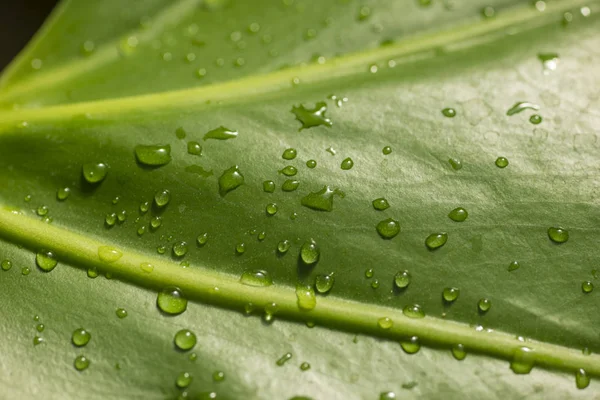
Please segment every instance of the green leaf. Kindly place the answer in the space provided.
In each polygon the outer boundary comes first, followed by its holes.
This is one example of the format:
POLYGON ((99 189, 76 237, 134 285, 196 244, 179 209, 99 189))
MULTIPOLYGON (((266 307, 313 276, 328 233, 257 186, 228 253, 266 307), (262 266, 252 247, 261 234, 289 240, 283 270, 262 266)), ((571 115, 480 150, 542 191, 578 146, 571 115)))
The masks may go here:
MULTIPOLYGON (((600 39, 597 1, 560 0, 532 4, 515 1, 426 2, 286 0, 282 1, 167 0, 89 2, 64 0, 33 40, 2 76, 0 83, 0 259, 9 261, 0 272, 2 312, 2 388, 9 398, 178 398, 276 398, 375 398, 388 390, 403 398, 587 398, 597 385, 578 391, 574 375, 582 368, 588 376, 600 376, 597 293, 591 289, 598 272, 597 173, 600 39), (180 316, 157 310, 157 294, 176 286, 190 303, 180 316), (174 336, 180 329, 190 329, 198 339, 193 351, 176 350, 174 336), (92 333, 88 345, 73 346, 70 334, 81 327, 92 333), (91 360, 88 368, 78 372, 73 364, 80 354, 91 360), (450 349, 461 344, 467 359, 454 361, 450 349), (424 347, 415 351, 414 335, 424 347)), ((182 300, 161 307, 172 313, 181 312, 182 300)))

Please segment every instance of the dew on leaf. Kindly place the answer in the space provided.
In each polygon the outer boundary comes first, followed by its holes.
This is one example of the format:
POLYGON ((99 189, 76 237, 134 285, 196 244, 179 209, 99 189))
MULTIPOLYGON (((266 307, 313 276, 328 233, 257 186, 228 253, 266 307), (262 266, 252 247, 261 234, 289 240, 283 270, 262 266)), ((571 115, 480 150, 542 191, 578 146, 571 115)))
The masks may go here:
POLYGON ((388 202, 385 198, 378 198, 372 201, 372 205, 375 210, 382 211, 388 209, 390 206, 388 202))
POLYGON ((590 293, 593 291, 594 287, 592 282, 590 281, 584 281, 581 286, 583 293, 590 293))
POLYGON ((91 333, 85 329, 83 328, 77 328, 72 334, 71 340, 74 346, 81 347, 87 345, 91 338, 91 333))
POLYGON ((401 289, 405 289, 410 284, 411 280, 411 276, 409 272, 410 271, 405 270, 397 273, 394 277, 394 284, 397 288, 401 289))
POLYGON ((121 223, 125 222, 127 218, 127 214, 126 210, 122 210, 118 213, 117 214, 117 219, 119 223, 121 223))
POLYGON ((263 182, 263 191, 268 193, 272 193, 274 192, 276 187, 274 181, 270 180, 268 180, 263 182))
POLYGON ((519 268, 520 266, 519 262, 515 260, 510 263, 508 267, 508 271, 513 271, 519 268))
POLYGON ((579 389, 584 389, 588 387, 590 383, 590 378, 585 370, 580 368, 576 372, 575 378, 576 386, 579 389))
POLYGON ((105 263, 112 263, 118 260, 122 257, 123 253, 117 249, 111 246, 98 246, 98 256, 100 260, 105 263))
POLYGON ((35 347, 36 346, 44 342, 44 339, 41 337, 37 335, 35 335, 33 339, 33 343, 35 347))
POLYGON ((116 316, 120 319, 126 318, 128 314, 128 313, 125 309, 121 308, 117 308, 115 311, 116 316))
POLYGON ((203 233, 198 236, 196 240, 198 245, 200 246, 204 246, 207 243, 208 239, 208 233, 203 233))
POLYGON ((478 308, 481 313, 485 313, 489 311, 492 305, 491 301, 490 300, 486 298, 483 298, 478 301, 478 308))
POLYGON ((193 379, 190 373, 186 372, 182 372, 177 376, 176 381, 176 386, 180 388, 185 388, 187 387, 191 384, 193 379))
POLYGON ((56 267, 57 263, 55 256, 51 251, 41 250, 36 255, 36 263, 38 267, 42 270, 46 272, 50 272, 56 267))
POLYGON ((110 213, 105 216, 105 220, 104 221, 107 227, 111 227, 114 226, 117 220, 117 214, 113 212, 114 213, 110 213))
POLYGON ((379 400, 393 400, 397 399, 396 395, 395 393, 390 391, 391 392, 384 392, 380 393, 379 400))
POLYGON ((149 209, 150 205, 150 202, 146 201, 145 201, 141 203, 140 204, 139 209, 142 214, 146 213, 149 209))
POLYGON ((445 287, 442 292, 442 296, 445 302, 450 303, 452 303, 457 300, 460 294, 460 289, 453 287, 445 287))
POLYGON ((287 176, 294 176, 296 175, 298 171, 296 167, 292 166, 287 166, 280 170, 279 172, 287 176))
POLYGON ((468 216, 468 214, 467 210, 462 207, 458 207, 454 209, 448 214, 448 217, 452 220, 456 222, 462 222, 466 220, 468 216))
POLYGON ((157 230, 162 224, 162 217, 160 216, 153 216, 150 221, 150 228, 153 230, 157 230))
POLYGON ((97 268, 95 267, 91 267, 89 268, 88 268, 86 273, 89 278, 93 279, 97 278, 99 274, 97 268))
POLYGON ((379 222, 376 226, 376 229, 379 235, 384 239, 391 239, 398 235, 401 229, 398 221, 391 218, 389 218, 379 222))
POLYGON ((235 248, 236 253, 239 255, 243 254, 246 250, 246 246, 245 243, 238 243, 235 248))
POLYGON ((282 158, 286 160, 291 160, 296 158, 297 154, 297 150, 293 148, 289 148, 285 149, 282 155, 282 158))
POLYGON ((333 210, 333 196, 337 194, 342 198, 344 194, 337 189, 331 189, 330 186, 324 186, 322 189, 316 192, 309 193, 309 194, 302 198, 301 203, 304 206, 314 210, 321 211, 327 211, 329 212, 333 210))
POLYGON ((183 295, 180 289, 173 287, 165 287, 162 291, 158 293, 157 300, 157 305, 159 309, 165 313, 173 315, 181 314, 186 310, 187 306, 187 299, 183 295))
POLYGON ((36 211, 36 214, 39 216, 43 216, 47 215, 49 210, 47 206, 43 205, 39 207, 38 207, 36 211))
POLYGON ((310 369, 311 366, 310 365, 308 362, 303 362, 302 364, 301 362, 300 368, 302 371, 306 371, 310 369))
POLYGON ((551 240, 556 243, 564 243, 568 241, 569 237, 569 235, 568 231, 560 227, 550 227, 547 232, 550 239, 551 240))
POLYGON ((317 165, 317 164, 316 160, 311 160, 313 159, 306 161, 306 165, 307 167, 312 169, 316 167, 317 165))
POLYGON ((142 226, 138 228, 137 233, 138 236, 142 236, 146 231, 146 227, 144 226, 142 226))
POLYGON ((69 187, 62 187, 57 190, 57 192, 56 196, 58 200, 62 201, 66 200, 69 196, 71 191, 69 187))
POLYGON ((320 250, 318 244, 312 239, 308 239, 302 246, 300 251, 300 255, 301 259, 305 264, 309 265, 314 264, 318 262, 320 257, 320 250))
POLYGON ((444 108, 443 110, 442 108, 442 113, 445 117, 452 118, 456 116, 456 110, 452 108, 444 108))
POLYGON ((499 168, 506 168, 509 164, 509 162, 507 158, 503 157, 498 157, 495 162, 495 165, 499 168))
POLYGON ((400 344, 402 349, 408 354, 413 354, 417 353, 420 349, 420 344, 419 339, 416 335, 401 341, 400 344))
POLYGON ((278 209, 277 205, 274 203, 269 203, 266 207, 266 211, 267 215, 273 216, 274 215, 277 213, 278 209))
POLYGON ((202 147, 198 142, 194 141, 191 141, 187 143, 187 150, 188 154, 195 155, 201 155, 202 151, 202 147))
POLYGON ((461 169, 462 167, 462 162, 460 159, 456 158, 449 158, 449 160, 448 161, 453 170, 457 171, 461 169))
POLYGON ((329 292, 332 288, 334 284, 335 280, 333 273, 328 275, 317 275, 315 279, 315 288, 318 293, 324 294, 329 292))
POLYGON ((369 279, 373 277, 374 276, 374 272, 373 268, 369 268, 365 270, 365 277, 369 279))
POLYGON ((309 311, 315 308, 317 301, 316 297, 315 292, 311 286, 303 284, 298 283, 296 287, 296 291, 297 303, 299 309, 305 311, 309 311))
POLYGON ((282 240, 284 241, 280 241, 277 246, 277 250, 280 254, 284 254, 290 249, 291 245, 290 241, 288 240, 282 240))
POLYGON ((326 117, 325 114, 327 110, 327 106, 325 102, 317 102, 314 108, 307 108, 302 105, 297 107, 293 105, 291 112, 295 114, 296 118, 303 125, 298 129, 300 130, 306 129, 323 125, 331 128, 332 124, 331 120, 326 117))
POLYGON ((36 326, 36 330, 41 333, 42 332, 44 331, 45 327, 45 325, 43 324, 37 324, 36 326))
POLYGON ((428 236, 425 241, 425 243, 428 249, 433 250, 434 250, 438 249, 446 244, 448 237, 447 233, 441 232, 443 233, 433 233, 428 236))
POLYGON ((343 170, 350 170, 354 165, 354 164, 353 160, 349 157, 343 160, 340 167, 343 170))
POLYGON ((541 116, 537 114, 533 114, 529 119, 530 123, 537 125, 541 123, 542 122, 542 118, 541 116))
POLYGON ((544 73, 547 74, 552 71, 555 71, 558 65, 559 61, 560 61, 559 56, 557 53, 539 53, 537 56, 538 58, 542 63, 544 73))
POLYGON ((174 343, 179 350, 186 351, 192 349, 196 345, 197 339, 195 334, 191 331, 187 329, 182 329, 177 332, 174 337, 174 343))
POLYGON ((22 275, 26 276, 29 275, 31 271, 29 267, 23 267, 21 271, 22 275))
POLYGON ((148 273, 149 274, 153 272, 154 268, 154 266, 150 263, 146 262, 142 262, 141 264, 140 262, 140 268, 144 273, 148 273))
POLYGON ((271 276, 268 271, 256 269, 254 270, 248 270, 243 273, 240 278, 240 282, 245 285, 259 287, 264 287, 271 286, 273 283, 271 276))
POLYGON ((186 138, 187 134, 186 130, 182 127, 178 127, 175 131, 175 135, 177 138, 178 139, 182 140, 186 138))
POLYGON ((215 371, 212 376, 213 380, 213 381, 218 382, 225 380, 225 376, 224 372, 220 371, 215 371))
POLYGON ((161 166, 168 164, 171 160, 171 145, 139 145, 135 147, 135 155, 138 162, 144 165, 156 167, 161 166))
POLYGON ((0 265, 3 271, 7 271, 11 269, 12 267, 12 263, 10 260, 6 259, 2 261, 0 265))
POLYGON ((276 365, 281 366, 282 366, 288 361, 292 358, 292 354, 288 352, 282 356, 276 361, 276 365))
POLYGON ((384 155, 388 155, 391 154, 392 150, 393 149, 389 146, 385 146, 382 150, 382 152, 384 155))
POLYGON ((465 359, 466 356, 466 352, 463 344, 457 344, 452 347, 451 351, 454 358, 459 361, 465 359))
POLYGON ((238 131, 227 128, 223 126, 214 129, 207 132, 203 137, 204 142, 209 139, 224 140, 235 139, 238 135, 238 131))
POLYGON ((411 304, 413 305, 408 305, 403 308, 403 314, 408 317, 413 318, 424 318, 425 314, 420 305, 416 304, 411 304))
POLYGON ((529 102, 516 102, 506 113, 506 115, 511 116, 515 114, 519 113, 525 110, 530 109, 536 111, 540 109, 539 105, 529 102))
POLYGON ((218 182, 219 186, 219 192, 221 196, 223 196, 228 193, 242 185, 244 182, 244 177, 239 170, 239 166, 235 165, 224 171, 220 177, 218 182))
POLYGON ((295 191, 299 186, 299 182, 298 180, 288 179, 282 184, 282 189, 283 191, 288 192, 295 191))
POLYGON ((157 207, 161 208, 165 206, 169 203, 170 199, 170 194, 169 190, 165 189, 164 189, 157 191, 154 196, 154 201, 157 207))
POLYGON ((393 322, 390 318, 386 317, 381 317, 383 318, 378 319, 378 327, 385 330, 389 329, 393 326, 393 322))
POLYGON ((90 364, 90 360, 84 356, 80 355, 75 358, 74 363, 75 370, 82 371, 88 368, 90 364))
POLYGON ((174 243, 172 248, 173 254, 177 257, 182 257, 186 255, 188 251, 189 247, 186 241, 179 241, 175 243, 174 243))
POLYGON ((529 374, 535 364, 535 354, 531 348, 525 347, 521 347, 515 350, 510 366, 514 373, 519 374, 529 374))

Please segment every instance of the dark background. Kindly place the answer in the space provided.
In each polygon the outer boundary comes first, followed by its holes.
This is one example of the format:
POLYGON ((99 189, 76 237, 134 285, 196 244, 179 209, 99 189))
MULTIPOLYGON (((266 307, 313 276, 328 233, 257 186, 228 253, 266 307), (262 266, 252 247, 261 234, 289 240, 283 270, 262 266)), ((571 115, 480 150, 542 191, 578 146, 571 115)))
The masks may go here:
POLYGON ((57 2, 57 0, 0 0, 0 70, 3 70, 8 63, 12 60, 27 43, 38 29, 57 2))

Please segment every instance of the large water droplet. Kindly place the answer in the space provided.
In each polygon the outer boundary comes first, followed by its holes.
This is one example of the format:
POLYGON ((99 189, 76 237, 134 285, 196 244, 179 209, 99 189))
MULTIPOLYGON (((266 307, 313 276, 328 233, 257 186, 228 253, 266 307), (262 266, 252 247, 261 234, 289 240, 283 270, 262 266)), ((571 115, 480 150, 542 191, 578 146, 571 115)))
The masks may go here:
POLYGON ((157 305, 160 310, 168 314, 175 315, 183 313, 187 307, 187 300, 179 289, 175 287, 165 287, 162 291, 158 293, 157 300, 157 305))
POLYGON ((527 109, 538 111, 541 108, 537 105, 529 102, 517 102, 507 111, 506 115, 510 116, 521 112, 527 109))
POLYGON ((302 198, 301 203, 303 206, 319 211, 327 211, 329 212, 333 210, 333 198, 337 193, 340 197, 344 197, 343 193, 336 189, 332 189, 328 186, 324 186, 322 189, 317 192, 313 192, 309 194, 302 198))
POLYGON ((263 182, 263 191, 269 193, 273 193, 275 190, 276 186, 274 182, 275 181, 269 180, 263 182))
POLYGON ((83 165, 82 170, 83 176, 85 180, 89 183, 93 184, 98 183, 102 181, 106 178, 108 171, 108 166, 103 163, 100 162, 96 163, 87 163, 83 165))
POLYGON ((320 255, 320 251, 319 247, 316 242, 312 239, 305 242, 302 246, 300 252, 300 256, 303 262, 308 265, 315 264, 319 259, 320 255))
POLYGON ((402 289, 406 288, 410 283, 411 281, 411 276, 409 272, 410 271, 404 270, 406 271, 401 271, 396 274, 394 278, 394 283, 397 288, 402 289))
POLYGON ((514 373, 519 374, 529 374, 533 367, 535 363, 535 354, 531 348, 525 347, 521 347, 515 350, 510 366, 514 373))
POLYGON ((75 346, 82 347, 86 345, 90 341, 91 337, 91 333, 83 328, 80 328, 75 330, 72 334, 72 342, 75 346))
POLYGON ((171 160, 171 145, 139 145, 135 147, 135 153, 137 161, 142 164, 149 166, 162 166, 168 164, 171 160))
POLYGON ((547 232, 549 237, 553 242, 558 243, 563 243, 567 242, 569 238, 569 234, 568 231, 560 227, 550 227, 547 232))
POLYGON ((7 271, 11 269, 12 267, 12 262, 9 260, 5 259, 5 261, 4 259, 0 265, 2 269, 2 270, 7 271))
POLYGON ((202 147, 198 142, 194 141, 191 141, 187 143, 187 150, 188 154, 195 155, 201 155, 202 151, 202 147))
POLYGON ((426 239, 425 243, 427 247, 431 250, 434 250, 439 248, 445 245, 447 241, 448 237, 447 233, 441 232, 443 233, 433 233, 429 235, 426 239))
POLYGON ((170 192, 166 188, 155 193, 154 200, 155 204, 160 208, 161 208, 165 206, 169 203, 170 199, 170 192))
POLYGON ((315 287, 318 293, 324 294, 329 292, 332 288, 334 284, 335 280, 333 273, 332 274, 326 275, 317 275, 315 279, 315 287))
POLYGON ((220 177, 218 182, 219 186, 219 191, 222 196, 239 187, 244 183, 244 177, 239 170, 239 166, 235 165, 224 171, 220 177))
POLYGON ((420 344, 419 339, 417 336, 413 336, 409 338, 400 342, 402 349, 408 354, 413 354, 417 353, 420 349, 420 344))
POLYGON ((582 284, 582 289, 583 293, 590 293, 593 291, 594 287, 593 283, 590 281, 584 281, 582 284))
POLYGON ((203 136, 203 140, 213 139, 222 140, 234 139, 238 136, 238 132, 234 130, 229 129, 223 126, 221 126, 208 132, 203 136))
POLYGON ((296 287, 296 291, 297 303, 299 308, 304 311, 309 311, 315 308, 317 301, 315 293, 313 289, 310 285, 301 284, 299 283, 296 287))
POLYGON ((269 273, 265 270, 261 270, 255 269, 257 270, 249 270, 244 272, 241 276, 240 281, 241 283, 249 286, 264 287, 271 286, 273 283, 272 279, 269 273))
POLYGON ((398 221, 391 218, 389 218, 379 222, 376 227, 376 229, 380 236, 385 239, 391 239, 398 235, 400 231, 400 225, 398 221))
POLYGON ((36 263, 39 268, 45 272, 49 272, 53 270, 57 265, 57 261, 53 253, 49 251, 41 250, 36 255, 36 263))
POLYGON ((197 339, 195 334, 191 331, 187 329, 183 329, 178 331, 175 335, 174 340, 175 345, 181 350, 186 351, 192 349, 196 345, 197 339))
POLYGON ((333 122, 324 115, 327 110, 327 106, 325 102, 317 102, 314 108, 310 109, 305 107, 301 104, 299 107, 293 106, 291 112, 295 114, 297 120, 301 122, 302 126, 299 130, 306 129, 322 125, 329 127, 331 127, 333 122))
POLYGON ((468 216, 468 214, 467 210, 462 207, 458 207, 454 209, 448 214, 449 218, 456 222, 462 222, 466 220, 468 216))
POLYGON ((576 384, 577 389, 584 389, 589 386, 590 382, 590 378, 585 370, 580 368, 576 372, 575 380, 576 384))

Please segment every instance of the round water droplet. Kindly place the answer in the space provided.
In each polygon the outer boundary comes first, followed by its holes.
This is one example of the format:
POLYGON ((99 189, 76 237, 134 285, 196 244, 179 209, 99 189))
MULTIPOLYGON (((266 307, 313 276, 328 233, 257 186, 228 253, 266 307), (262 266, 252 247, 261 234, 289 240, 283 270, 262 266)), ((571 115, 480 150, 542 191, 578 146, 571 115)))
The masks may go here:
POLYGON ((330 275, 317 275, 315 279, 315 287, 318 293, 324 294, 329 292, 332 288, 334 284, 335 280, 333 274, 328 274, 330 275))
POLYGON ((175 335, 174 340, 175 345, 181 350, 186 351, 192 349, 196 345, 197 339, 196 335, 191 331, 187 329, 183 329, 178 331, 175 335))
POLYGON ((182 257, 186 255, 188 251, 189 247, 186 241, 179 241, 179 242, 174 243, 172 248, 173 254, 177 257, 182 257))
POLYGON ((390 206, 388 202, 385 198, 378 198, 374 200, 373 199, 372 204, 374 209, 380 211, 382 211, 388 209, 390 206))
POLYGON ((391 154, 392 150, 393 149, 389 146, 385 146, 382 150, 382 152, 384 155, 388 155, 391 154))
POLYGON ((45 272, 49 272, 53 270, 57 265, 57 261, 53 253, 49 251, 41 250, 36 255, 36 263, 39 268, 45 272))
POLYGON ((169 203, 170 199, 170 192, 166 188, 155 193, 154 200, 155 204, 160 208, 165 206, 169 203))
POLYGON ((400 343, 403 350, 408 354, 413 354, 417 353, 420 349, 420 344, 419 339, 417 336, 413 336, 405 340, 401 341, 400 343))
POLYGON ((343 160, 340 167, 341 167, 342 170, 349 170, 353 167, 354 163, 352 159, 349 157, 343 160))
POLYGON ((550 227, 547 232, 549 237, 553 242, 558 243, 563 243, 567 242, 569 238, 569 234, 568 231, 560 227, 550 227))
POLYGON ((391 239, 398 235, 400 231, 400 225, 398 221, 390 218, 381 221, 377 224, 376 229, 380 236, 384 239, 391 239))
POLYGON ((463 344, 457 344, 452 347, 452 353, 453 357, 457 360, 461 360, 465 359, 466 355, 466 352, 463 344))
POLYGON ((150 228, 153 230, 157 230, 162 224, 162 217, 160 216, 155 216, 151 218, 150 223, 150 228))
POLYGON ((386 330, 391 328, 393 326, 393 322, 390 318, 386 317, 383 317, 378 320, 378 324, 379 328, 386 330))
POLYGON ((397 273, 394 278, 394 283, 397 288, 402 289, 406 288, 410 283, 411 281, 411 276, 409 272, 410 271, 405 270, 397 273))
POLYGON ((296 158, 297 154, 297 153, 296 149, 292 148, 285 149, 282 155, 282 158, 286 160, 291 160, 296 158))
POLYGON ((75 358, 74 363, 75 370, 82 371, 89 367, 90 363, 89 359, 82 355, 80 355, 75 358))
POLYGON ((187 143, 187 150, 188 154, 195 155, 201 155, 202 151, 202 147, 198 142, 194 141, 191 141, 187 143))
POLYGON ((535 354, 531 348, 525 347, 519 347, 515 352, 512 360, 510 366, 514 373, 519 374, 529 374, 533 367, 535 363, 535 354))
POLYGON ((457 300, 460 294, 460 289, 453 287, 447 287, 443 289, 442 296, 445 302, 452 303, 457 300))
POLYGON ((220 371, 215 371, 212 376, 213 377, 213 381, 218 382, 220 382, 224 380, 225 379, 225 375, 224 372, 220 371))
POLYGON ((57 195, 56 195, 58 200, 62 201, 66 200, 69 196, 71 191, 70 188, 66 187, 62 187, 64 188, 59 188, 57 191, 57 195))
POLYGON ((449 160, 448 161, 453 170, 457 171, 461 169, 462 167, 462 162, 460 159, 456 158, 449 158, 449 160))
POLYGON ((36 212, 38 216, 43 216, 47 215, 49 210, 47 206, 43 205, 39 207, 38 207, 36 211, 36 212))
POLYGON ((271 286, 273 283, 272 279, 269 273, 265 270, 261 270, 255 269, 257 270, 249 270, 244 272, 241 276, 240 281, 241 283, 249 286, 264 287, 271 286))
POLYGON ((263 231, 263 232, 258 233, 257 238, 259 241, 263 241, 266 237, 266 232, 263 231))
POLYGON ((207 243, 208 239, 208 233, 202 233, 204 234, 200 234, 197 238, 197 243, 199 246, 203 246, 207 243))
POLYGON ((244 182, 244 177, 239 170, 239 166, 235 165, 224 171, 220 177, 218 182, 220 195, 223 196, 228 193, 242 185, 244 182))
POLYGON ((9 260, 5 259, 5 261, 4 259, 0 265, 2 269, 2 270, 7 271, 11 269, 12 267, 12 262, 9 260))
POLYGON ((105 216, 105 223, 107 227, 111 227, 114 226, 117 220, 117 214, 113 212, 114 213, 110 213, 105 216))
POLYGON ((246 250, 246 246, 245 243, 238 243, 235 248, 236 253, 239 255, 243 254, 246 250))
POLYGON ((542 118, 541 116, 537 114, 533 114, 529 119, 530 123, 531 123, 535 125, 539 124, 542 122, 542 118))
POLYGON ((180 388, 184 388, 188 387, 191 383, 193 378, 192 377, 188 372, 183 372, 178 375, 178 376, 176 380, 176 386, 180 388))
POLYGON ((138 162, 145 165, 154 167, 161 166, 168 164, 171 160, 171 145, 139 145, 135 147, 135 155, 138 162))
POLYGON ((316 160, 311 160, 313 159, 306 161, 306 165, 307 167, 312 169, 316 167, 317 165, 317 164, 316 160))
POLYGON ((75 330, 72 334, 72 343, 76 346, 81 347, 87 345, 91 338, 91 333, 83 328, 80 328, 75 330))
POLYGON ((269 180, 263 182, 263 188, 264 192, 271 193, 273 193, 275 190, 276 186, 274 182, 275 181, 269 180))
POLYGON ((516 261, 511 262, 508 267, 508 271, 513 271, 519 268, 520 266, 519 262, 515 260, 516 261))
POLYGON ((456 116, 456 110, 452 108, 444 108, 442 111, 442 113, 445 117, 452 118, 456 116))
POLYGON ((292 166, 287 166, 280 170, 279 172, 287 176, 294 176, 296 175, 298 171, 296 167, 292 166))
POLYGON ((276 214, 278 210, 277 206, 275 203, 271 203, 266 206, 266 213, 271 216, 276 214))
POLYGON ((98 249, 98 256, 100 260, 105 263, 112 263, 118 261, 122 257, 123 253, 117 249, 111 246, 99 246, 98 249))
POLYGON ((286 192, 289 192, 294 191, 299 187, 299 183, 300 183, 298 180, 288 179, 282 184, 282 190, 286 192))
POLYGON ((290 249, 291 245, 290 241, 288 240, 283 240, 278 243, 277 250, 280 254, 284 254, 290 249))
POLYGON ((580 368, 576 372, 575 380, 576 382, 576 387, 579 389, 584 389, 589 386, 590 382, 590 378, 587 374, 585 370, 580 368))
POLYGON ((143 236, 141 235, 145 234, 146 230, 146 226, 142 226, 138 228, 137 233, 138 236, 143 236))
POLYGON ((590 281, 586 281, 582 283, 582 290, 584 293, 588 293, 592 292, 594 287, 592 282, 590 281))
POLYGON ((29 275, 31 271, 29 267, 23 267, 21 271, 22 275, 26 276, 29 275))
POLYGON ((403 312, 404 315, 411 318, 424 318, 425 314, 420 305, 416 304, 411 304, 413 305, 408 305, 404 307, 403 312))
POLYGON ((393 392, 382 392, 381 394, 380 392, 379 400, 393 400, 397 399, 396 394, 393 392))
POLYGON ((309 311, 315 308, 317 301, 315 293, 313 289, 310 285, 299 284, 298 283, 296 287, 296 293, 298 308, 304 311, 309 311))
POLYGON ((462 207, 460 207, 453 209, 448 215, 448 217, 452 220, 456 222, 462 222, 466 220, 468 216, 468 214, 467 210, 462 207))
POLYGON ((36 326, 36 330, 41 333, 42 332, 44 331, 45 327, 45 325, 43 324, 37 324, 36 326))
POLYGON ((89 183, 93 184, 98 183, 102 181, 106 178, 108 171, 108 166, 103 163, 100 162, 96 163, 87 163, 83 165, 82 170, 83 176, 85 180, 89 183))
POLYGON ((365 277, 370 279, 371 278, 374 276, 374 272, 373 268, 369 268, 365 270, 365 277))
POLYGON ((441 232, 443 233, 434 233, 429 235, 426 239, 425 243, 427 247, 431 250, 434 250, 439 248, 445 245, 447 241, 448 237, 447 233, 441 232))
POLYGON ((304 264, 310 265, 318 262, 320 255, 320 251, 319 247, 316 242, 312 238, 303 244, 300 251, 300 256, 304 264))
POLYGON ((503 157, 498 157, 495 162, 495 165, 499 168, 504 168, 508 166, 509 164, 509 162, 507 158, 503 157))
POLYGON ((492 305, 490 300, 486 298, 483 298, 479 300, 478 304, 478 308, 480 312, 484 313, 488 312, 492 305))
POLYGON ((311 365, 307 362, 303 362, 302 364, 301 362, 300 368, 302 371, 306 371, 310 369, 311 367, 311 365))
POLYGON ((183 313, 187 307, 187 299, 183 295, 180 289, 173 287, 165 287, 162 291, 158 293, 157 300, 157 305, 160 310, 168 314, 175 315, 183 313))
POLYGON ((126 318, 128 314, 128 313, 125 309, 121 308, 117 308, 115 312, 116 316, 120 319, 126 318))
POLYGON ((276 361, 276 365, 281 366, 282 366, 293 357, 291 353, 286 353, 276 361))
POLYGON ((141 264, 140 262, 140 269, 145 273, 149 274, 153 272, 154 268, 154 266, 150 263, 146 262, 142 262, 141 264))

